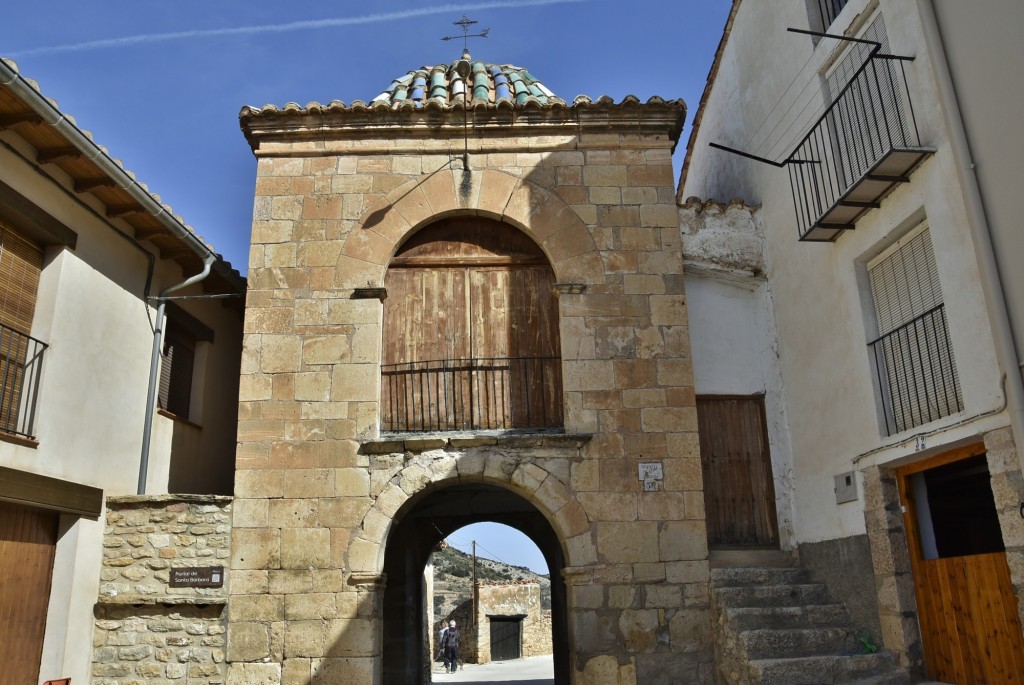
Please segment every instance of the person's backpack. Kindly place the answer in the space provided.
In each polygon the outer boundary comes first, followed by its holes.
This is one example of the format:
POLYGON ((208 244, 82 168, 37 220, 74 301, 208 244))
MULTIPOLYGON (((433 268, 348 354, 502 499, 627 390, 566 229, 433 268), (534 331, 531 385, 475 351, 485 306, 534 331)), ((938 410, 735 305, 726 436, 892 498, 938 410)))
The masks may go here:
POLYGON ((457 628, 449 628, 445 636, 445 642, 446 646, 452 646, 456 647, 459 646, 460 638, 459 632, 457 628))

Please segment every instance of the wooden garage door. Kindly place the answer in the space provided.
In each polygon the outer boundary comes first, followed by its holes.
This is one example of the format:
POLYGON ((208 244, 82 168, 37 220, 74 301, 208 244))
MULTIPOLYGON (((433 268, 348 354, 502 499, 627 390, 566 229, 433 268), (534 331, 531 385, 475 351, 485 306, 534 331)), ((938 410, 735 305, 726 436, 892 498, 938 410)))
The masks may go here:
POLYGON ((0 646, 3 662, 3 681, 9 683, 38 683, 40 662, 51 580, 59 517, 56 513, 30 509, 0 502, 0 646))
POLYGON ((717 546, 778 546, 777 520, 774 489, 766 427, 763 396, 749 397, 697 397, 697 405, 708 536, 709 544, 717 546))

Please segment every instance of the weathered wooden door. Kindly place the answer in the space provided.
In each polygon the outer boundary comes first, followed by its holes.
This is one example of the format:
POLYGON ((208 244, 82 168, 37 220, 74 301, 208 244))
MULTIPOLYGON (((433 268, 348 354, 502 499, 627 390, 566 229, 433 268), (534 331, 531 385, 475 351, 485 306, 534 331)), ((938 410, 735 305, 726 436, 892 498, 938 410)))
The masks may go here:
POLYGON ((522 629, 522 617, 507 617, 491 616, 490 621, 490 652, 492 661, 496 661, 517 659, 521 657, 522 629))
POLYGON ((539 248, 516 228, 474 217, 444 220, 419 232, 398 251, 387 272, 382 361, 382 428, 386 430, 458 430, 472 428, 554 427, 562 425, 560 348, 553 272, 539 248))
POLYGON ((1016 597, 1010 576, 982 445, 950 453, 899 469, 899 483, 910 552, 927 673, 931 679, 962 685, 999 685, 1024 683, 1024 647, 1016 597))
POLYGON ((38 682, 59 517, 56 513, 36 510, 0 502, 0 653, 3 659, 3 681, 10 683, 34 683, 38 682))
POLYGON ((715 546, 778 546, 778 531, 774 488, 766 426, 763 396, 750 397, 697 397, 697 404, 707 528, 709 544, 715 546))

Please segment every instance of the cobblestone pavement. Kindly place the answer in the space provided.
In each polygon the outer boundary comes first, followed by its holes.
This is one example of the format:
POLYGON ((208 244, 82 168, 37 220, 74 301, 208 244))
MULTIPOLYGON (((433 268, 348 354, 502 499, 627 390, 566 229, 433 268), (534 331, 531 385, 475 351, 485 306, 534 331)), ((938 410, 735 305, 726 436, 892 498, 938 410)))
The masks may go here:
POLYGON ((434 666, 433 683, 462 683, 466 684, 503 683, 507 685, 553 685, 553 660, 551 656, 538 656, 514 660, 494 662, 481 665, 467 664, 460 670, 451 674, 444 673, 443 665, 438 663, 434 666))

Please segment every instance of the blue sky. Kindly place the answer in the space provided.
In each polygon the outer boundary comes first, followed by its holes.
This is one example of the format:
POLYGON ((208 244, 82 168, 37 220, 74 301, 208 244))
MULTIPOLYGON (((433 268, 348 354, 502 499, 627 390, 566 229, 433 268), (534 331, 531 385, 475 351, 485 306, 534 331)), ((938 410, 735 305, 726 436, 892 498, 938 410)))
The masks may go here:
POLYGON ((477 555, 512 565, 525 566, 539 574, 548 574, 548 568, 543 556, 533 541, 524 534, 508 526, 490 522, 484 522, 470 525, 459 529, 445 540, 456 548, 467 553, 472 553, 472 542, 477 541, 477 555))
POLYGON ((57 0, 44 6, 12 2, 0 26, 0 56, 14 58, 24 76, 39 81, 42 90, 108 149, 245 274, 256 163, 239 129, 237 115, 243 105, 371 100, 396 77, 423 65, 450 62, 461 54, 461 41, 441 42, 440 37, 460 32, 452 23, 465 13, 480 22, 474 29, 491 28, 489 37, 469 44, 475 58, 525 67, 562 98, 636 95, 644 100, 653 95, 684 99, 689 106, 685 136, 675 155, 679 169, 686 139, 731 0, 542 0, 445 3, 426 0, 382 0, 360 3, 325 3, 320 0, 292 0, 286 3, 245 0, 178 0, 174 2, 123 0, 84 2, 57 0))

